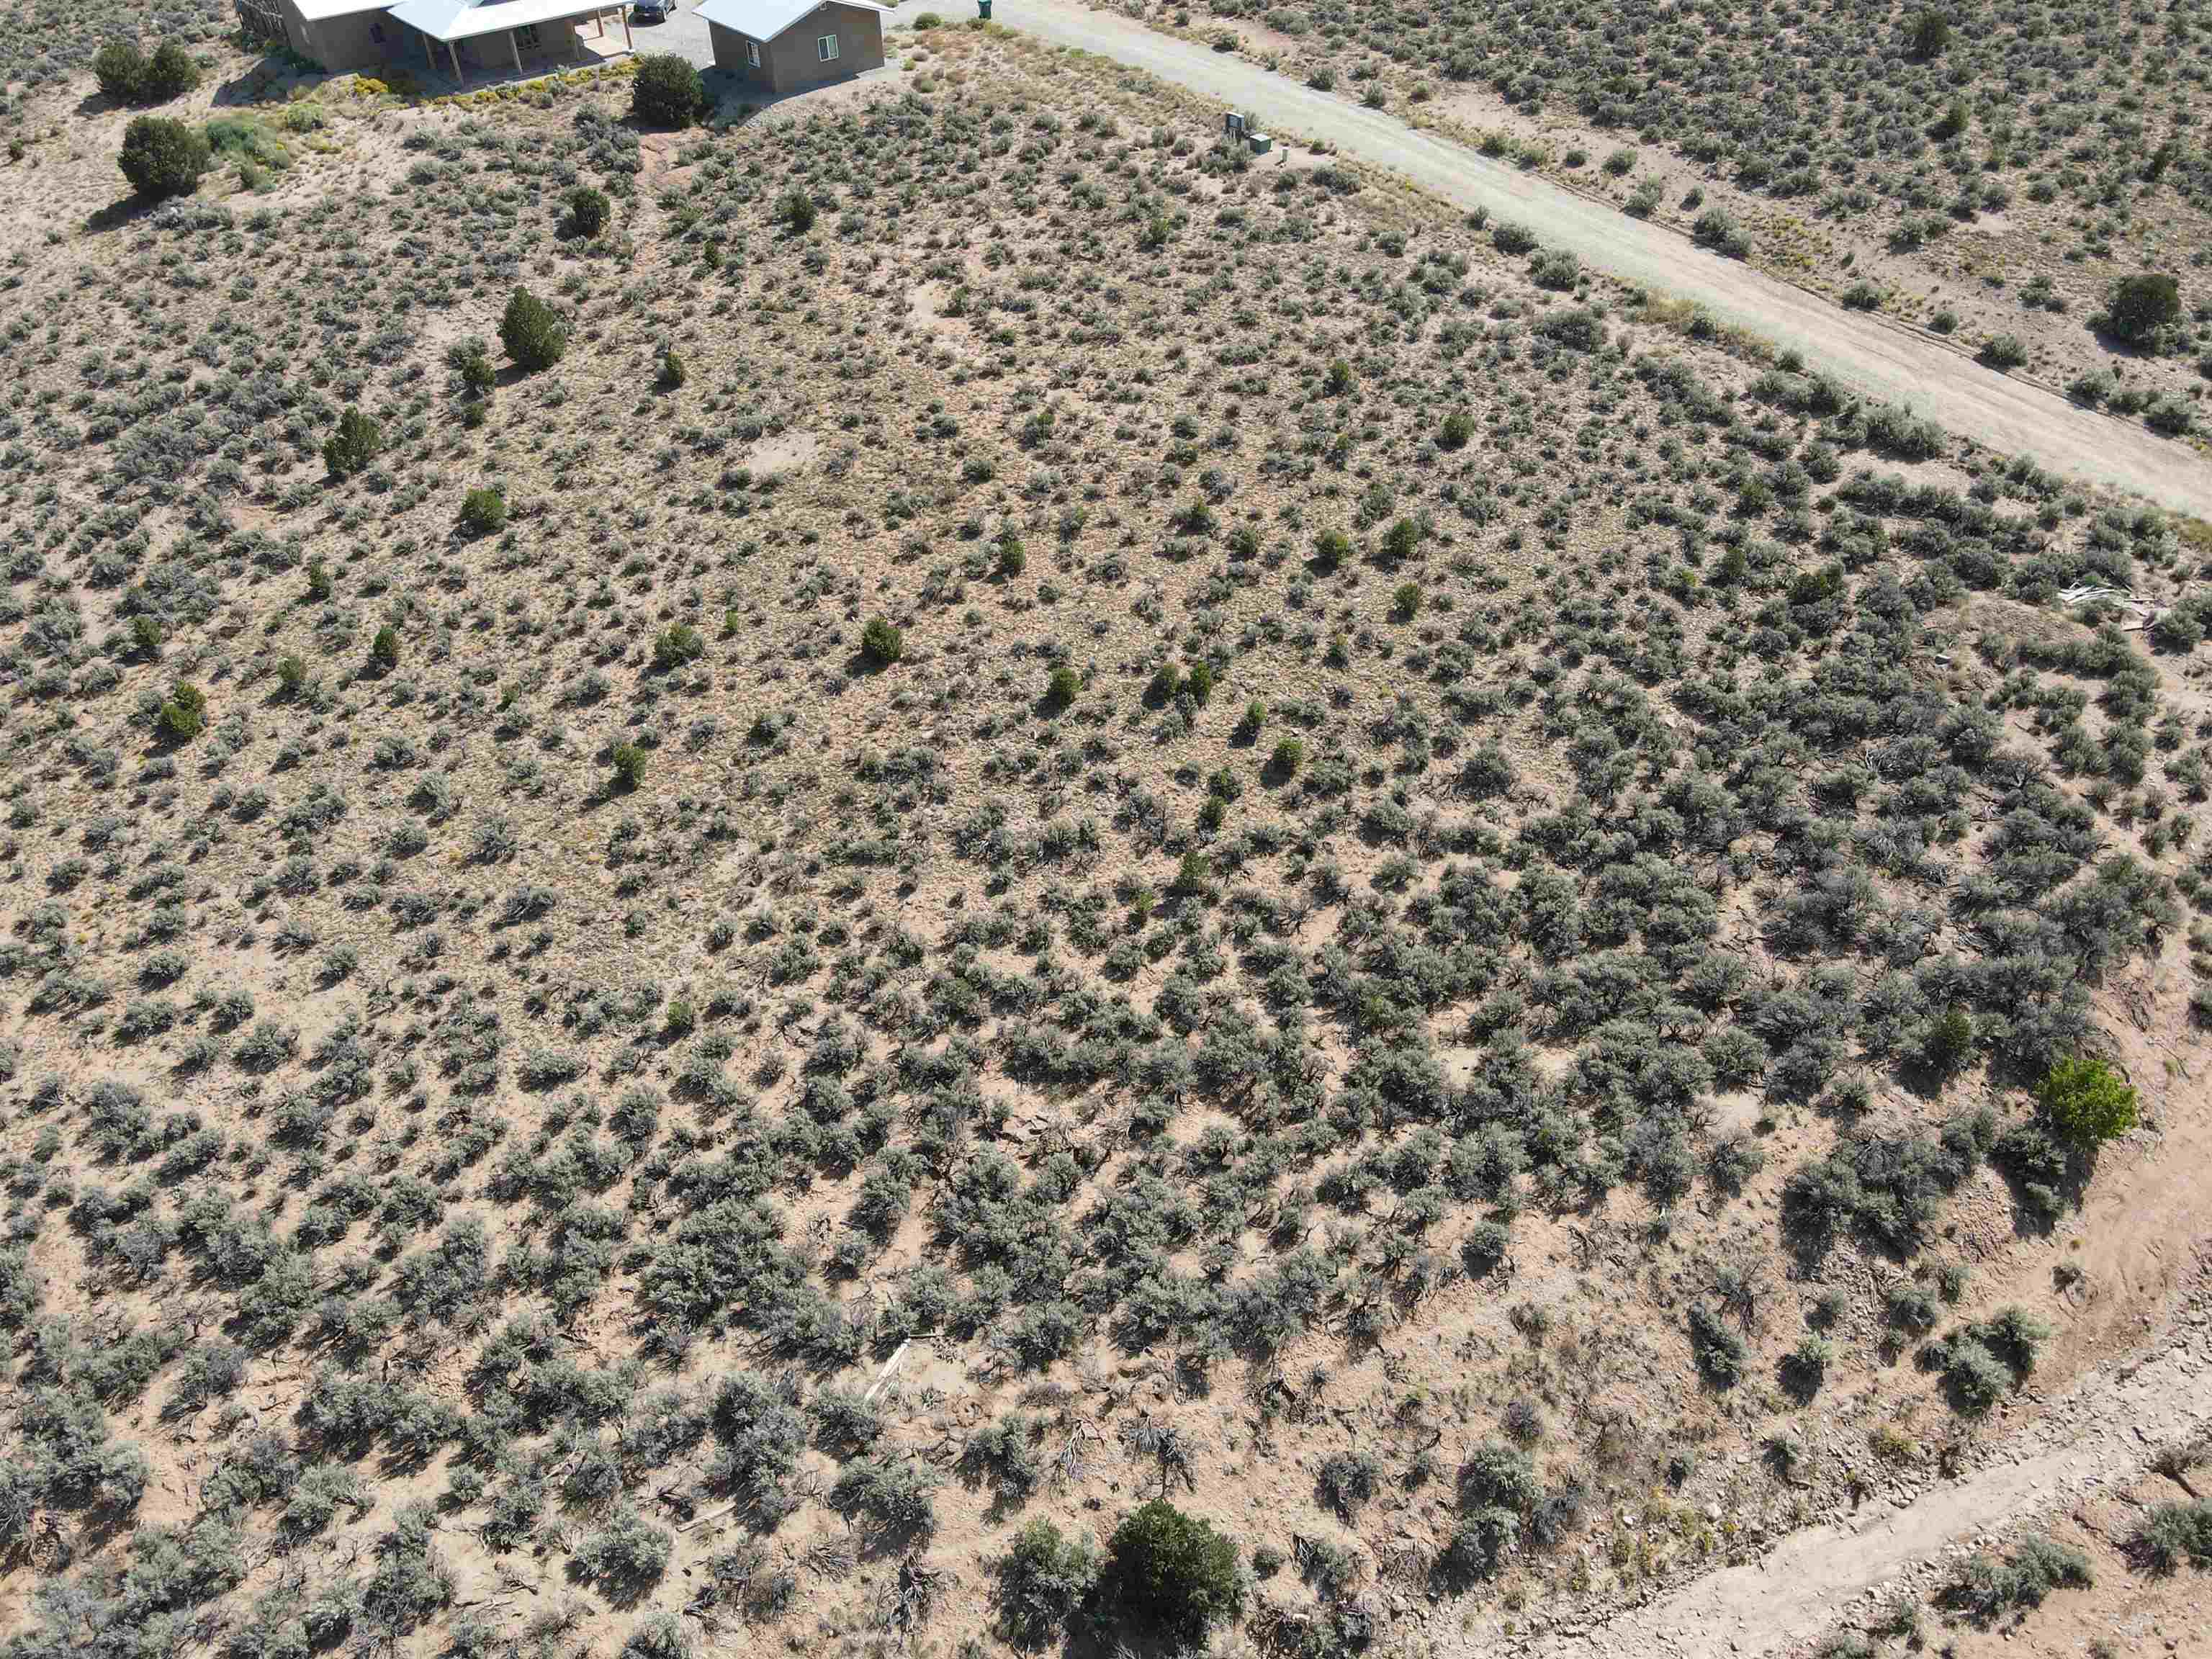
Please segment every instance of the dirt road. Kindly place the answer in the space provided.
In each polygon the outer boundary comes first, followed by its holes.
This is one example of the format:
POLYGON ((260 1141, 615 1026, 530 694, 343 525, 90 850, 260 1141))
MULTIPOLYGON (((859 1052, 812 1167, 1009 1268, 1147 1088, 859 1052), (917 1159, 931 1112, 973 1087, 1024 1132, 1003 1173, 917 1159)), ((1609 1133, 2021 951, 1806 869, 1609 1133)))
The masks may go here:
POLYGON ((1960 1481, 1933 1486, 1904 1506, 1877 1510, 1791 1534, 1759 1562, 1711 1573, 1668 1595, 1588 1630, 1555 1635, 1516 1651, 1542 1659, 1749 1659, 1792 1653, 1833 1628, 1852 1611, 1870 1612, 1868 1595, 1989 1534, 2001 1533, 2076 1501, 2086 1492, 2134 1480, 2158 1449, 2212 1430, 2212 1300, 2201 1279, 2166 1340, 2148 1353, 2086 1375, 1960 1481))
MULTIPOLYGON (((1546 247, 1565 249, 1619 278, 1702 305, 1717 319, 1791 349, 1870 398, 1907 405, 1956 434, 2002 453, 2025 455, 2069 477, 2130 489, 2167 507, 2212 519, 2212 463, 2184 444, 2070 404, 2060 394, 1987 370, 1957 352, 1693 246, 1680 233, 1648 223, 1380 112, 1314 90, 1247 61, 1067 0, 1001 0, 994 21, 1042 41, 1108 58, 1223 103, 1254 112, 1278 137, 1320 141, 1466 209, 1480 208, 1530 228, 1546 247)), ((894 25, 930 8, 915 0, 894 13, 894 25)))

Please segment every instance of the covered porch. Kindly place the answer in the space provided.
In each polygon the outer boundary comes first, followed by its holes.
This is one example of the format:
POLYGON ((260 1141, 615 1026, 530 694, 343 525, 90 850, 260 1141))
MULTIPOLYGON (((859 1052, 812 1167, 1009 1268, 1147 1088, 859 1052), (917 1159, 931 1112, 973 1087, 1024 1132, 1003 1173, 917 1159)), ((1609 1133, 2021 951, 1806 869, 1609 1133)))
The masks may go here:
POLYGON ((411 34, 432 76, 465 86, 474 81, 530 78, 592 64, 635 51, 625 6, 611 0, 485 0, 485 3, 466 4, 456 0, 405 0, 387 12, 411 34))

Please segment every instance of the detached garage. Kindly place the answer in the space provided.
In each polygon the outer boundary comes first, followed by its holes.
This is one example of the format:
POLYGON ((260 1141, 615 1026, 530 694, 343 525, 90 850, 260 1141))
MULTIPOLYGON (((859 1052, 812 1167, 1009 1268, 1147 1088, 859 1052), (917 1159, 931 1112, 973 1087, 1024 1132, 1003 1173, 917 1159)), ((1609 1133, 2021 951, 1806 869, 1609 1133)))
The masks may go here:
POLYGON ((860 0, 704 0, 697 14, 708 23, 715 65, 746 84, 769 93, 785 94, 845 78, 884 65, 882 21, 887 9, 860 0))

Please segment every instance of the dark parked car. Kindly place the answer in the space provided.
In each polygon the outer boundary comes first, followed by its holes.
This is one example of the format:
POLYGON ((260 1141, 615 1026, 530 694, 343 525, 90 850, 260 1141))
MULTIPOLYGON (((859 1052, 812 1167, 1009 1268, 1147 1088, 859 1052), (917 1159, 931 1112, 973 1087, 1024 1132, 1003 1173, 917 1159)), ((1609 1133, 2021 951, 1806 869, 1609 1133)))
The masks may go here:
POLYGON ((635 0, 631 12, 633 21, 639 22, 661 22, 676 14, 679 9, 678 0, 635 0))

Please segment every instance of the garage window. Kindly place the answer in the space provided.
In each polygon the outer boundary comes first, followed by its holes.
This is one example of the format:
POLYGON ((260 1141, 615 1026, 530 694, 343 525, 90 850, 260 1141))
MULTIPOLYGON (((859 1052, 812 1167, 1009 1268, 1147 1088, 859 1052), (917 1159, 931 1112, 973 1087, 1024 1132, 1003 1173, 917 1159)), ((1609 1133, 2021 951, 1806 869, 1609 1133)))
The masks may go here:
POLYGON ((817 61, 823 62, 834 61, 839 58, 839 38, 834 34, 817 38, 817 61))
POLYGON ((759 68, 762 63, 760 47, 757 42, 748 40, 746 44, 747 60, 750 67, 759 68))

